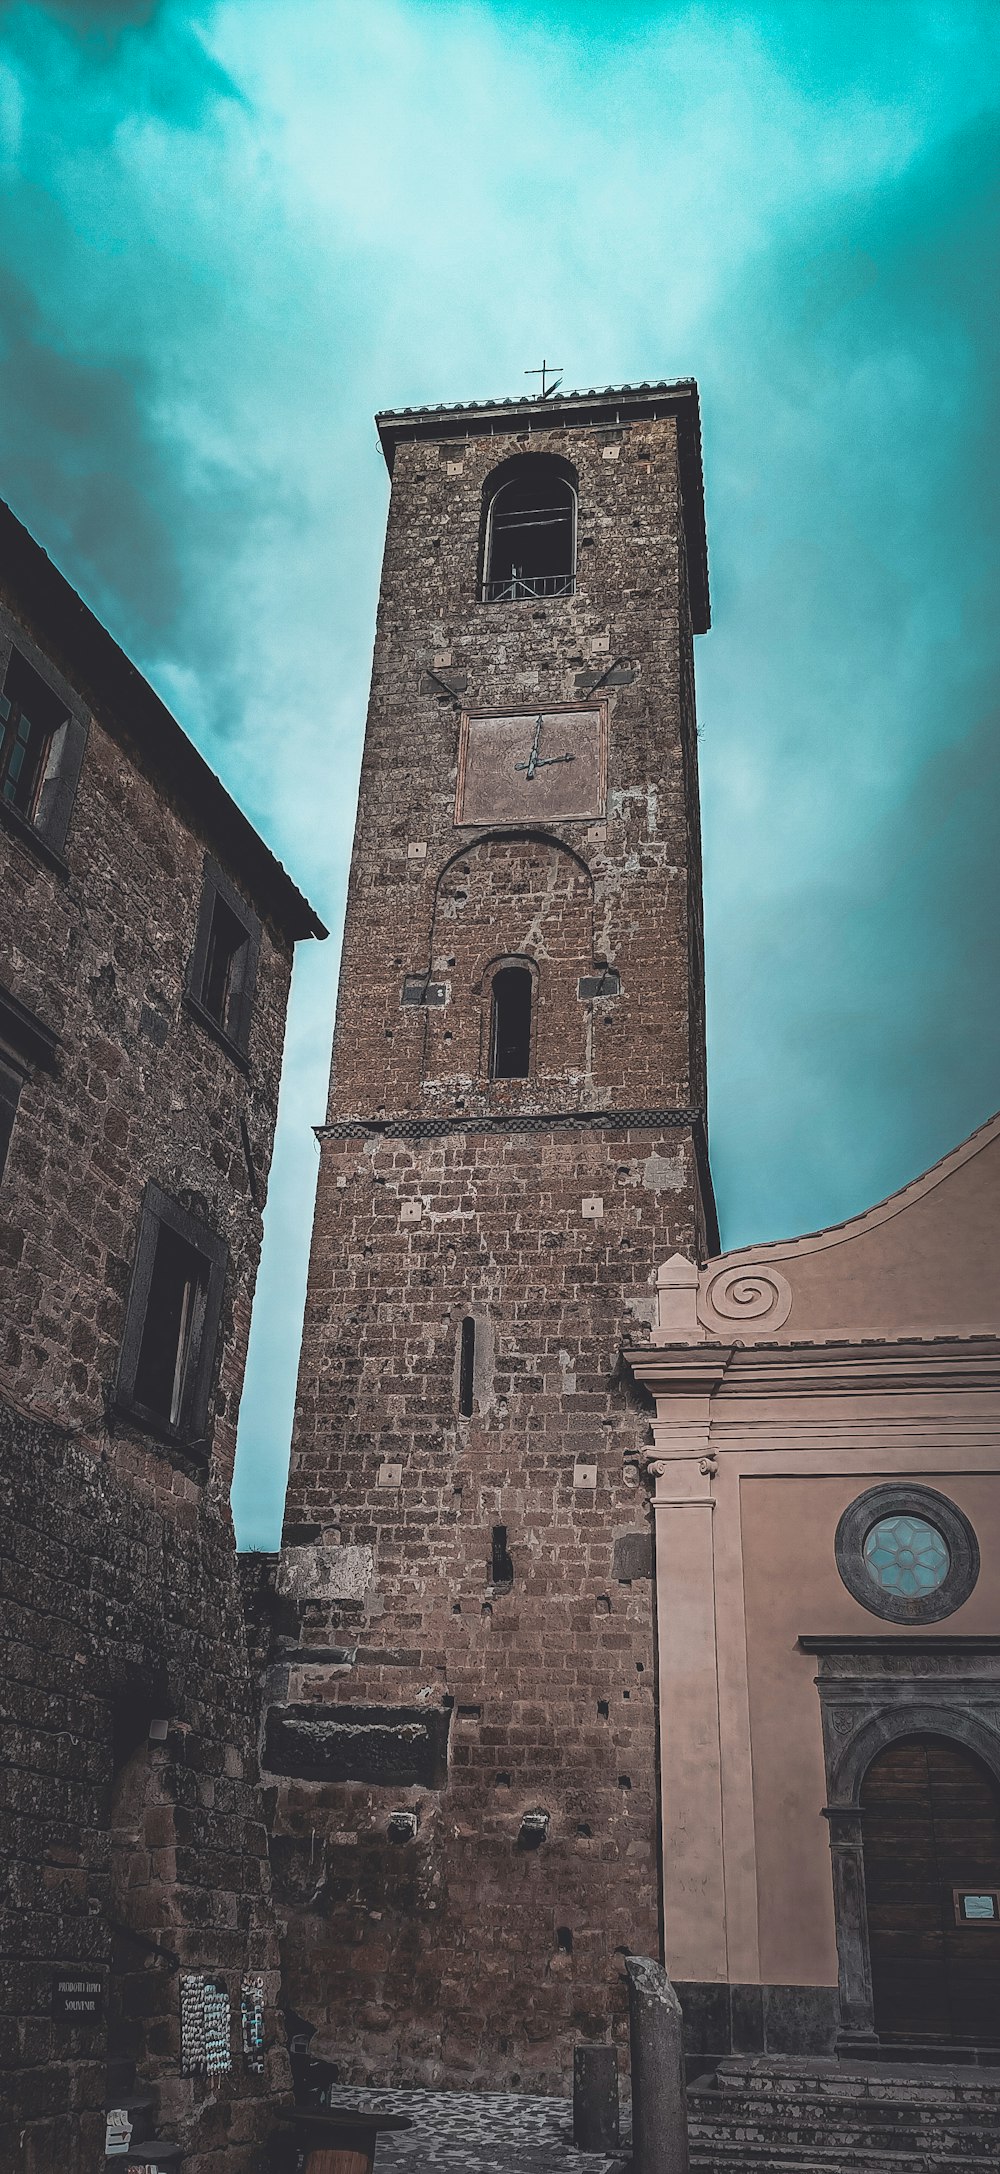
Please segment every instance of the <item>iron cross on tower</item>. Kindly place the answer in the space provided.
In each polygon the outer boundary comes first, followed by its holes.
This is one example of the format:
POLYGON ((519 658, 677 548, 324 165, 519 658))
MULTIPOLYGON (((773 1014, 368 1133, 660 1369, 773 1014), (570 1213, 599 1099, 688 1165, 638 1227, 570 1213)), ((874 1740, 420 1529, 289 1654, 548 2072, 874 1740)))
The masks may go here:
POLYGON ((544 399, 557 389, 560 382, 563 366, 550 366, 543 358, 543 364, 539 367, 524 371, 525 375, 540 375, 542 379, 542 384, 539 397, 544 399), (546 382, 547 376, 553 372, 559 372, 558 376, 553 374, 551 383, 546 382))

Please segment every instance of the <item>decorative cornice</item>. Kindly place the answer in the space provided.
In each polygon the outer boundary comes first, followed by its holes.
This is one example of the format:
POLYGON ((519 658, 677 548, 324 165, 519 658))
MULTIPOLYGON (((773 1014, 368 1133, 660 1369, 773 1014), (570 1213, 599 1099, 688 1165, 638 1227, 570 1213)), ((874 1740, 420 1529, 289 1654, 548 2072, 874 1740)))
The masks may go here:
POLYGON ((800 1397, 804 1391, 826 1394, 901 1392, 911 1389, 1000 1390, 1000 1338, 948 1339, 753 1345, 711 1343, 626 1346, 621 1355, 637 1379, 655 1394, 706 1387, 726 1397, 800 1397))
POLYGON ((848 1657, 855 1654, 880 1655, 886 1654, 930 1656, 957 1655, 972 1657, 980 1653, 1000 1653, 1000 1635, 939 1634, 935 1636, 888 1633, 883 1635, 867 1634, 853 1635, 800 1635, 797 1640, 800 1650, 821 1657, 848 1657))
POLYGON ((596 1129, 625 1130, 704 1129, 704 1112, 696 1109, 608 1109, 595 1111, 569 1111, 491 1114, 479 1112, 464 1112, 436 1118, 403 1116, 337 1120, 314 1127, 317 1139, 348 1139, 379 1135, 392 1138, 415 1139, 440 1137, 453 1133, 497 1134, 546 1132, 556 1126, 583 1131, 596 1129))

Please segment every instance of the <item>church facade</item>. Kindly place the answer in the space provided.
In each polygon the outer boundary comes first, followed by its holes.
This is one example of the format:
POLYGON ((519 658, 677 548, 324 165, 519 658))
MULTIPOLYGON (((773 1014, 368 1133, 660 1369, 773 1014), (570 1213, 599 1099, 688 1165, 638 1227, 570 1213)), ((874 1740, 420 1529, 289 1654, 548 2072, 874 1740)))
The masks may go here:
POLYGON ((666 1956, 684 2002, 691 2052, 964 2053, 995 2062, 1000 2033, 1000 1595, 997 1547, 1000 1422, 1000 1118, 900 1192, 841 1227, 695 1264, 675 1258, 659 1270, 659 1318, 650 1343, 625 1356, 655 1398, 654 1443, 646 1456, 655 1515, 666 1956))
POLYGON ((687 381, 379 417, 392 489, 312 1251, 292 1459, 265 1680, 262 1750, 288 2005, 344 2079, 563 2091, 580 2041, 626 2038, 622 1955, 661 1954, 682 1992, 692 2055, 985 2042, 1000 1975, 996 1579, 987 1539, 995 1520, 997 1289, 986 1196, 1000 1166, 990 1131, 884 1208, 822 1237, 721 1257, 707 1161, 703 962, 693 643, 709 617, 697 388, 687 381))

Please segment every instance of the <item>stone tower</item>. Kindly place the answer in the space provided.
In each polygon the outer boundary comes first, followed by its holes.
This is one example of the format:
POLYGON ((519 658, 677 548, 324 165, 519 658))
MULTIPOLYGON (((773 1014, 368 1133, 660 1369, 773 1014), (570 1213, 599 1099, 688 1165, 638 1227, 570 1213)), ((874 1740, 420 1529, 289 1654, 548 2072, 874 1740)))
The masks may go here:
POLYGON ((623 2029, 622 1951, 659 1952, 657 1767, 650 1524, 638 1463, 649 1412, 618 1356, 652 1319, 656 1266, 676 1249, 701 1257, 717 1244, 706 1154, 701 900, 692 636, 709 625, 697 386, 684 381, 530 400, 384 414, 377 421, 392 488, 320 1177, 264 1733, 264 1763, 275 1789, 273 1861, 286 1934, 286 1994, 345 2078, 566 2089, 573 2043, 623 2029))

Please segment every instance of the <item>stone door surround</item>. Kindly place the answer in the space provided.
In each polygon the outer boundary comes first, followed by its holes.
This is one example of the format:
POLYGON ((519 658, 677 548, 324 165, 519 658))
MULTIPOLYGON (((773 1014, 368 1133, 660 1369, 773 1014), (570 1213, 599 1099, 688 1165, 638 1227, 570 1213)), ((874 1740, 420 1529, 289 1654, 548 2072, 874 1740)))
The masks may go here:
POLYGON ((889 1634, 852 1637, 799 1636, 799 1649, 816 1656, 828 1795, 824 1813, 829 1823, 838 1963, 841 2052, 876 2048, 859 1791, 865 1774, 878 1753, 901 1737, 927 1733, 950 1739, 977 1755, 1000 1786, 1000 1639, 941 1635, 922 1637, 889 1634))

